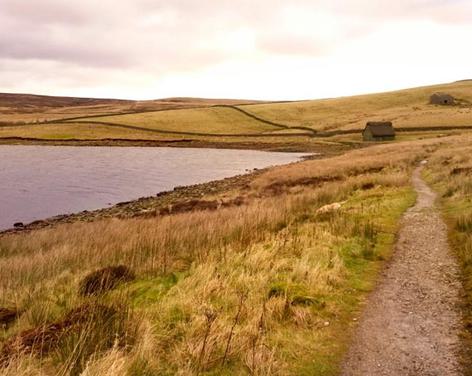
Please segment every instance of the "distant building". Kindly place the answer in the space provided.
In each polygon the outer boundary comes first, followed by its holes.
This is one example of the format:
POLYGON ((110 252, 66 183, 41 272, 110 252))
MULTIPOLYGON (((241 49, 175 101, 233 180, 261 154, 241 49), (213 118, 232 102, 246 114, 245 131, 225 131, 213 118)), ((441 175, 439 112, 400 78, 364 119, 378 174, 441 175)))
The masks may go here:
POLYGON ((455 103, 455 98, 452 96, 448 94, 444 93, 435 93, 431 95, 430 100, 430 104, 441 105, 454 105, 455 103))
POLYGON ((367 122, 366 126, 362 133, 364 141, 387 141, 395 139, 395 130, 393 126, 392 122, 367 122))

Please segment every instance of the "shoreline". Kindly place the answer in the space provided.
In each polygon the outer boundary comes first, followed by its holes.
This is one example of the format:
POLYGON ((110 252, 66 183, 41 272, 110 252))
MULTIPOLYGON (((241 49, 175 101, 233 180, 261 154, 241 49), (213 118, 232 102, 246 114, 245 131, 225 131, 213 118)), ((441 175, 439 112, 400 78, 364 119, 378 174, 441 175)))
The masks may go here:
POLYGON ((169 147, 192 148, 234 149, 239 150, 255 150, 275 152, 304 152, 308 153, 323 152, 344 151, 350 147, 342 144, 335 144, 315 143, 311 144, 304 142, 297 143, 291 142, 266 142, 252 141, 249 139, 245 141, 231 141, 227 142, 191 139, 161 140, 137 139, 120 139, 112 138, 92 140, 93 139, 70 139, 66 140, 46 139, 19 137, 0 137, 0 145, 31 145, 54 146, 75 146, 79 147, 84 146, 111 147, 169 147))
MULTIPOLYGON (((92 222, 100 220, 113 218, 122 219, 139 218, 175 214, 197 210, 216 210, 221 207, 238 206, 246 202, 247 198, 240 196, 224 200, 220 196, 239 188, 243 188, 248 185, 257 177, 266 172, 283 165, 279 165, 259 169, 255 169, 247 173, 212 181, 185 186, 177 186, 171 190, 159 192, 154 195, 117 203, 109 207, 83 211, 69 214, 62 214, 34 221, 19 227, 0 230, 0 237, 15 234, 50 228, 62 224, 80 222, 92 222)), ((307 160, 316 159, 322 159, 332 156, 319 153, 301 157, 299 161, 289 163, 284 165, 291 165, 301 163, 307 160)))

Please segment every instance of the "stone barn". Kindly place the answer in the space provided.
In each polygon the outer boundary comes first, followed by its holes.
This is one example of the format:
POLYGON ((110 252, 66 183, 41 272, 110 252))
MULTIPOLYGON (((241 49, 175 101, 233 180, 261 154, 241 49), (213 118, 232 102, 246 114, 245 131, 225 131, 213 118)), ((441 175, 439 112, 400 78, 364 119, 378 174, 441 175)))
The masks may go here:
POLYGON ((455 103, 455 98, 452 96, 448 94, 444 93, 435 93, 431 95, 430 100, 430 104, 441 105, 454 105, 455 103))
POLYGON ((395 130, 393 126, 392 122, 367 122, 366 126, 362 133, 364 141, 389 141, 395 139, 395 130))

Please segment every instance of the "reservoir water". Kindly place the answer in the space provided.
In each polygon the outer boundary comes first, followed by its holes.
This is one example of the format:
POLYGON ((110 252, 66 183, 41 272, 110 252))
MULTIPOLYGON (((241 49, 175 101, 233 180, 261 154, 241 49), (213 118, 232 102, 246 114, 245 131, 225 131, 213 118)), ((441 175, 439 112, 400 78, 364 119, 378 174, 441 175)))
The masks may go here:
POLYGON ((180 186, 206 182, 240 174, 249 170, 290 163, 298 160, 306 154, 253 151, 246 150, 172 148, 106 147, 28 146, 0 145, 0 231, 12 227, 15 222, 28 223, 32 221, 57 215, 96 209, 154 194, 180 186))

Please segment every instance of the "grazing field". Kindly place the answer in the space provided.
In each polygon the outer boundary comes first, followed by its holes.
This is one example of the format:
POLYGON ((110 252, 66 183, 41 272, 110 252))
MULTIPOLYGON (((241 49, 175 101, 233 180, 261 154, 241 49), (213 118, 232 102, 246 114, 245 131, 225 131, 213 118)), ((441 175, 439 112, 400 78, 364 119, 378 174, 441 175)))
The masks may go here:
MULTIPOLYGON (((24 96, 0 95, 0 137, 19 137, 69 139, 107 139, 108 144, 112 138, 145 139, 152 140, 173 138, 209 142, 220 147, 234 147, 242 138, 260 136, 260 148, 265 150, 272 141, 265 138, 271 135, 284 138, 287 144, 290 137, 298 140, 296 145, 311 144, 310 137, 335 137, 334 141, 360 142, 360 133, 368 120, 391 120, 399 131, 399 140, 425 138, 453 132, 458 128, 472 129, 472 80, 448 84, 410 89, 400 91, 342 98, 295 102, 259 103, 253 101, 180 98, 146 101, 95 100, 91 99, 24 96), (458 103, 453 106, 429 105, 429 96, 439 90, 454 95, 458 103), (25 128, 4 128, 4 126, 15 122, 23 124, 25 128), (39 122, 43 130, 30 126, 39 122), (44 137, 51 131, 55 133, 53 137, 44 137), (80 123, 87 124, 81 128, 80 123), (48 124, 43 121, 53 122, 48 124)), ((311 150, 311 146, 302 146, 299 150, 311 150)), ((246 142, 255 145, 255 138, 246 142)))
POLYGON ((339 142, 331 142, 327 140, 313 138, 309 136, 299 136, 288 133, 282 135, 269 133, 262 135, 241 136, 209 135, 205 136, 181 134, 162 132, 150 129, 140 129, 109 125, 81 122, 67 122, 65 123, 57 123, 11 126, 0 126, 0 144, 35 144, 60 145, 149 146, 202 147, 248 149, 295 152, 299 151, 314 152, 321 152, 330 154, 355 147, 357 143, 343 141, 339 142))
POLYGON ((409 178, 416 163, 438 147, 443 139, 375 146, 322 160, 313 160, 275 168, 254 176, 246 185, 217 194, 207 193, 196 203, 184 202, 169 211, 146 212, 144 216, 131 219, 105 219, 89 223, 71 223, 31 232, 0 236, 0 308, 13 312, 0 335, 3 346, 0 352, 0 375, 99 375, 109 372, 116 375, 206 374, 211 375, 294 375, 335 375, 366 295, 373 287, 379 268, 389 256, 400 216, 415 201, 409 178), (204 203, 215 200, 220 202, 219 208, 204 203))
POLYGON ((269 132, 279 130, 279 128, 253 119, 234 109, 229 107, 212 107, 210 108, 204 108, 181 110, 175 110, 154 112, 94 118, 94 121, 130 125, 143 127, 171 132, 181 132, 211 134, 253 134, 269 132))
POLYGON ((0 93, 0 123, 43 122, 41 121, 60 119, 66 117, 89 115, 93 115, 99 113, 114 113, 129 109, 132 105, 132 101, 105 99, 72 98, 66 97, 55 97, 24 94, 6 94, 0 93))
POLYGON ((0 123, 33 123, 57 120, 69 118, 93 116, 109 114, 134 112, 141 111, 150 111, 199 107, 203 107, 215 105, 227 105, 251 103, 257 103, 257 101, 243 100, 210 99, 194 98, 171 98, 159 100, 135 101, 131 100, 101 99, 66 97, 57 97, 22 94, 4 94, 0 93, 0 123))
POLYGON ((455 126, 472 125, 472 80, 448 84, 424 87, 385 93, 339 98, 276 104, 262 104, 242 107, 254 114, 269 120, 293 126, 304 126, 319 130, 363 129, 367 120, 386 120, 393 121, 396 127, 428 127, 446 125, 455 126), (447 92, 460 100, 459 106, 438 106, 429 104, 429 96, 436 92, 447 92))
POLYGON ((0 126, 0 137, 17 137, 60 140, 77 139, 91 139, 95 140, 109 138, 122 139, 162 139, 175 138, 170 135, 153 133, 132 129, 128 129, 96 124, 78 123, 69 122, 67 123, 39 124, 32 125, 10 126, 0 126))

